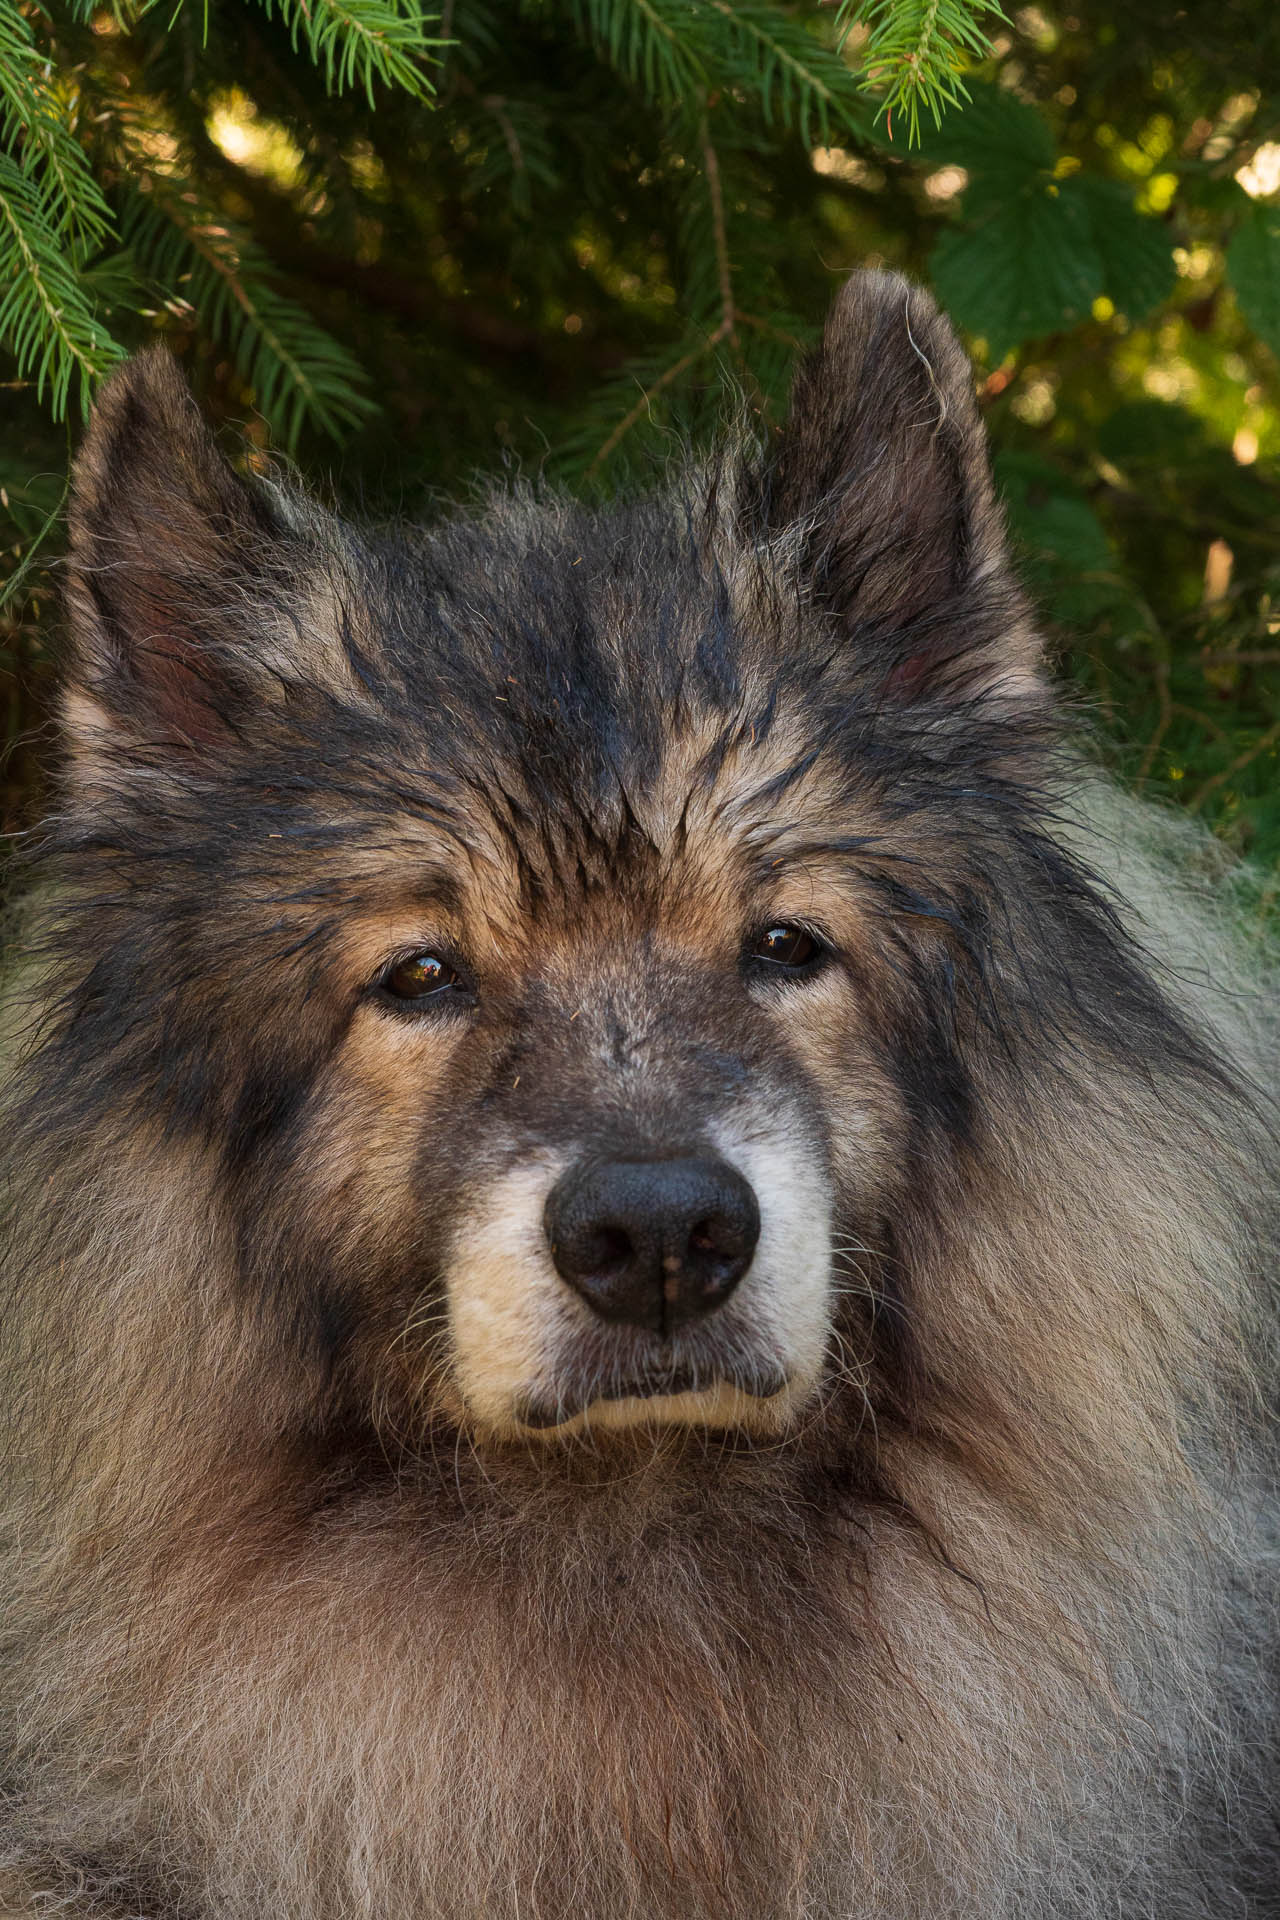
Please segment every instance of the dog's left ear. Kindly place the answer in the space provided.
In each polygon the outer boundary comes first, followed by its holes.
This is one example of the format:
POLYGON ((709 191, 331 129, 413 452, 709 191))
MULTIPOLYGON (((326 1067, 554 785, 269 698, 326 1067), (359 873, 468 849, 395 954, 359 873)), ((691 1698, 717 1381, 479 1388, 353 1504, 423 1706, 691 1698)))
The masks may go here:
POLYGON ((807 589, 844 627, 858 657, 900 694, 946 692, 954 696, 1041 694, 1039 651, 1023 596, 1008 561, 1001 513, 995 497, 971 367, 950 326, 927 294, 894 273, 866 271, 852 275, 835 300, 821 344, 796 375, 789 416, 771 478, 768 514, 775 536, 784 532, 797 555, 807 589))

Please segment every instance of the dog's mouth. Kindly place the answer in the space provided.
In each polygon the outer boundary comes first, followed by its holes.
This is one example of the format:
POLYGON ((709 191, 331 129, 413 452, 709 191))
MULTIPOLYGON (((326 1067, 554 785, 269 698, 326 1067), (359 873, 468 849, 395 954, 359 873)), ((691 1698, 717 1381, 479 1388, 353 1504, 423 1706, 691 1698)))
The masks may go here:
POLYGON ((734 1424, 731 1411, 736 1401, 766 1402, 786 1392, 789 1377, 778 1367, 754 1370, 749 1374, 720 1370, 714 1372, 685 1365, 666 1369, 646 1369, 599 1381, 568 1379, 549 1392, 535 1391, 523 1396, 516 1413, 522 1427, 542 1432, 588 1423, 600 1412, 605 1412, 604 1425, 625 1424, 615 1416, 633 1413, 643 1420, 645 1411, 634 1403, 653 1403, 646 1409, 650 1418, 664 1423, 706 1420, 717 1425, 717 1412, 727 1424, 734 1424))

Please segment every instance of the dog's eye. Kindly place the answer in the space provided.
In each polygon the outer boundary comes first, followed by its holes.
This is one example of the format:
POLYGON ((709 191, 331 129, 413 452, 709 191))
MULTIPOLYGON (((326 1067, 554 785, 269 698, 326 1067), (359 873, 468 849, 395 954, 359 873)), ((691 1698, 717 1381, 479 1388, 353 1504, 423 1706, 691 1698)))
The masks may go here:
POLYGON ((748 956, 751 961, 794 972, 811 972, 825 956, 827 951, 818 939, 804 928, 786 923, 779 923, 770 926, 755 936, 748 948, 748 956))
POLYGON ((438 1003, 449 998, 455 993, 467 991, 468 984, 456 968, 438 954, 426 950, 398 960, 382 975, 379 984, 386 993, 405 1003, 438 1003))

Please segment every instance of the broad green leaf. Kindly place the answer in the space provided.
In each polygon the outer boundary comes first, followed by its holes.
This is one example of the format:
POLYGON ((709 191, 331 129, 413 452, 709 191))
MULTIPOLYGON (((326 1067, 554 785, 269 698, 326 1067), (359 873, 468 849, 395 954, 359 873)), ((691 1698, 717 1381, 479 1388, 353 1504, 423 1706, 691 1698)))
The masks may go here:
POLYGON ((963 328, 986 339, 993 362, 1024 341, 1072 326, 1090 313, 1093 300, 1104 291, 1105 268, 1095 240, 1089 208, 1082 196, 1064 194, 1055 182, 1038 176, 1027 181, 1009 198, 985 197, 986 216, 972 230, 952 229, 942 235, 930 259, 932 277, 945 307, 963 328))
POLYGON ((1178 199, 1180 204, 1201 210, 1214 216, 1232 215, 1240 211, 1241 189, 1231 173, 1221 173, 1213 162, 1183 162, 1180 168, 1178 199))
POLYGON ((1112 557, 1109 541, 1094 511, 1060 471, 1034 455, 1004 453, 993 462, 996 481, 1004 501, 1011 531, 1044 560, 1073 571, 1086 572, 1110 567, 1112 557))
MULTIPOLYGON (((1053 171, 1056 155, 1052 131, 1041 113, 1004 88, 974 82, 969 101, 950 108, 937 128, 922 124, 918 155, 963 166, 973 176, 991 175, 1009 184, 1036 171, 1053 171)), ((905 129, 887 143, 908 157, 908 141, 905 129)))
POLYGON ((1133 589, 1119 569, 1110 540, 1090 504, 1059 469, 1033 455, 1006 453, 994 460, 994 473, 1025 577, 1047 613, 1066 626, 1090 623, 1105 615, 1131 629, 1142 625, 1142 609, 1133 589))
POLYGON ((1136 212, 1129 189, 1119 183, 1077 174, 1061 182, 1062 197, 1081 200, 1089 213, 1094 243, 1103 264, 1103 291, 1128 318, 1140 319, 1170 296, 1177 278, 1169 235, 1164 223, 1136 212))
POLYGON ((1227 272, 1242 314, 1259 335, 1275 352, 1280 353, 1280 205, 1256 203, 1251 205, 1239 224, 1226 256, 1227 272))
POLYGON ((1173 402, 1146 398, 1122 404, 1101 421, 1097 435, 1098 448, 1106 458, 1122 466, 1132 463, 1155 464, 1185 464, 1202 460, 1206 439, 1204 422, 1189 410, 1173 402))

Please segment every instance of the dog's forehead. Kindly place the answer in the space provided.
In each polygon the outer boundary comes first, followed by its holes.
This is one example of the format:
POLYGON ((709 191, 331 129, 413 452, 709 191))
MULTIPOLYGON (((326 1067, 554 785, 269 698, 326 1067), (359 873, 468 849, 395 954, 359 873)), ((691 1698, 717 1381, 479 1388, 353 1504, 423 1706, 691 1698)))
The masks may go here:
POLYGON ((545 511, 506 501, 487 520, 454 522, 412 549, 389 552, 368 603, 373 699, 343 706, 351 736, 339 770, 326 706, 326 756, 341 782, 320 795, 321 811, 338 815, 332 858, 380 899, 431 895, 466 942, 487 927, 496 949, 633 938, 664 929, 705 949, 740 927, 748 894, 775 883, 792 841, 820 836, 844 820, 847 771, 835 746, 816 744, 814 676, 806 677, 804 634, 786 630, 762 584, 759 558, 738 564, 731 546, 702 537, 688 515, 653 501, 598 517, 561 505, 545 511))
POLYGON ((744 562, 722 531, 708 529, 677 503, 649 501, 593 514, 562 504, 536 510, 505 501, 482 520, 451 523, 422 545, 399 580, 382 643, 410 688, 441 709, 444 734, 479 731, 510 749, 536 748, 543 733, 560 749, 601 766, 632 743, 654 752, 654 727, 668 729, 681 706, 728 711, 744 697, 744 673, 769 645, 743 591, 744 562))
POLYGON ((498 513, 495 524, 459 523, 425 544, 400 586, 379 641, 393 669, 386 698, 391 716, 441 774, 466 788, 472 812, 485 804, 502 819, 521 813, 524 844, 555 830, 603 840, 628 861, 662 843, 714 787, 728 827, 749 802, 750 790, 779 773, 798 752, 795 634, 778 636, 759 600, 758 574, 706 540, 681 512, 649 502, 598 517, 566 509, 498 513))

